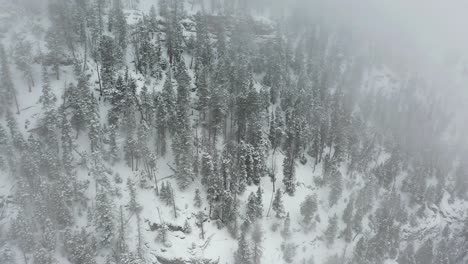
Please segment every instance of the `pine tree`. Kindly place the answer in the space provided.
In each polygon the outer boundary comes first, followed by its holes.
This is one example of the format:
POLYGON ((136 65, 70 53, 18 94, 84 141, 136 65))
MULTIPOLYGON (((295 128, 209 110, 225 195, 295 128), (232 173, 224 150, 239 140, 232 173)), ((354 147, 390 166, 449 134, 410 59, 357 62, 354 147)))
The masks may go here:
POLYGON ((246 231, 243 231, 238 241, 238 248, 234 256, 235 260, 234 261, 235 264, 252 264, 252 254, 249 243, 247 242, 246 235, 246 231))
POLYGON ((313 195, 307 195, 304 201, 301 203, 300 212, 303 217, 302 223, 303 223, 306 230, 310 227, 313 217, 318 208, 317 200, 317 196, 315 194, 313 195))
POLYGON ((341 172, 337 169, 333 169, 332 173, 331 174, 331 180, 330 185, 331 183, 331 189, 329 195, 329 205, 331 206, 335 205, 341 196, 343 188, 342 185, 342 177, 341 172))
POLYGON ((65 41, 63 35, 57 27, 53 26, 49 30, 46 35, 46 44, 48 51, 45 58, 47 65, 52 65, 52 68, 55 73, 57 81, 60 79, 60 67, 63 62, 65 58, 65 54, 64 43, 65 41))
POLYGON ((290 219, 290 215, 289 212, 288 212, 284 221, 283 228, 281 232, 281 235, 286 239, 290 237, 291 235, 291 229, 290 225, 291 225, 290 219))
POLYGON ((100 245, 106 247, 110 246, 114 239, 115 229, 114 216, 112 204, 109 198, 107 193, 105 191, 101 191, 96 195, 95 223, 96 229, 99 235, 100 241, 99 240, 100 245))
POLYGON ((169 11, 169 5, 167 1, 168 0, 160 0, 162 1, 158 1, 158 8, 160 16, 164 17, 164 18, 168 19, 169 11))
POLYGON ((348 203, 348 204, 343 213, 342 219, 346 225, 345 230, 343 230, 343 235, 346 242, 350 242, 352 238, 352 222, 353 218, 354 202, 353 198, 351 198, 348 203))
POLYGON ((338 226, 337 218, 336 214, 333 216, 328 218, 328 226, 325 232, 324 233, 327 244, 330 245, 334 243, 335 238, 337 234, 337 230, 338 226))
POLYGON ((100 95, 108 97, 112 95, 112 92, 115 81, 115 74, 118 57, 117 59, 118 54, 116 54, 117 47, 114 41, 111 37, 103 35, 100 40, 98 52, 99 60, 101 62, 100 75, 100 79, 102 86, 100 83, 100 95))
POLYGON ((297 247, 294 243, 283 243, 281 246, 283 253, 283 258, 286 263, 292 263, 296 255, 296 251, 297 247))
POLYGON ((283 216, 284 218, 285 210, 282 198, 282 193, 280 189, 277 189, 275 195, 275 197, 272 204, 272 207, 276 214, 277 219, 278 218, 282 218, 283 216))
POLYGON ((7 126, 9 130, 12 141, 13 146, 18 150, 24 150, 25 147, 26 149, 26 142, 18 126, 17 121, 12 112, 8 110, 6 113, 6 118, 7 126))
POLYGON ((254 223, 258 217, 259 208, 258 205, 258 200, 254 192, 251 192, 251 193, 248 198, 247 204, 246 219, 246 223, 249 224, 254 223))
POLYGON ((209 183, 209 179, 213 177, 214 171, 214 166, 212 157, 209 153, 205 152, 202 153, 201 164, 201 168, 200 173, 202 177, 201 182, 203 183, 201 184, 208 185, 209 183))
POLYGON ((133 214, 139 215, 143 208, 142 207, 137 200, 135 187, 133 182, 129 179, 127 181, 127 187, 129 191, 129 201, 127 205, 128 210, 133 214))
POLYGON ((186 219, 184 223, 183 229, 185 234, 186 233, 188 234, 192 233, 192 228, 190 224, 187 219, 186 219))
POLYGON ((52 222, 48 217, 45 222, 44 228, 42 236, 42 244, 49 252, 53 252, 55 250, 56 244, 56 233, 53 226, 52 222))
POLYGON ((61 126, 61 135, 62 157, 62 161, 66 174, 71 176, 75 175, 75 171, 73 151, 75 147, 75 143, 72 134, 72 126, 70 122, 65 113, 63 113, 61 119, 62 119, 61 126))
POLYGON ((111 125, 109 128, 109 151, 110 159, 112 164, 118 162, 120 159, 120 150, 117 141, 117 128, 115 125, 111 125))
POLYGON ((200 208, 202 206, 202 202, 201 198, 200 191, 201 190, 197 189, 195 191, 194 205, 196 208, 200 208))
POLYGON ((403 252, 400 253, 398 259, 397 258, 398 263, 405 264, 416 264, 416 262, 414 250, 414 245, 411 243, 409 243, 406 247, 403 252))
POLYGON ((164 183, 164 181, 161 186, 160 197, 162 200, 166 202, 166 205, 169 205, 171 202, 171 188, 172 188, 170 183, 168 182, 164 183))
POLYGON ((34 262, 36 264, 53 264, 57 263, 55 258, 52 253, 46 249, 42 247, 38 247, 34 252, 33 256, 34 262))
POLYGON ((259 219, 263 217, 263 200, 262 196, 263 190, 262 191, 261 186, 259 186, 256 193, 256 209, 257 209, 256 213, 256 217, 259 219))
POLYGON ((0 43, 0 67, 1 65, 0 74, 0 115, 7 111, 12 104, 15 103, 18 115, 20 112, 16 95, 16 91, 12 81, 10 71, 9 64, 5 50, 3 45, 0 43))
POLYGON ((432 239, 428 239, 425 243, 421 245, 421 246, 417 251, 415 256, 416 258, 416 264, 423 264, 430 263, 432 262, 434 258, 433 251, 433 244, 432 239))
POLYGON ((31 87, 35 86, 32 67, 33 61, 32 47, 32 43, 23 37, 21 36, 16 36, 14 40, 13 51, 13 55, 16 66, 23 74, 23 78, 28 82, 29 92, 33 91, 31 87))
POLYGON ((8 264, 16 264, 16 257, 14 251, 12 251, 10 247, 6 246, 0 252, 0 260, 1 258, 3 262, 1 263, 8 264))
POLYGON ((11 232, 13 239, 15 239, 19 247, 23 253, 27 253, 31 251, 34 247, 34 234, 33 225, 30 220, 31 219, 26 213, 23 209, 18 212, 18 214, 14 220, 11 228, 11 232))
POLYGON ((253 264, 260 264, 263 253, 263 248, 261 244, 263 239, 264 234, 261 225, 257 222, 254 226, 252 233, 252 250, 253 264))
POLYGON ((285 186, 286 190, 286 192, 290 195, 294 195, 296 188, 295 167, 295 163, 291 147, 290 148, 284 159, 283 164, 283 182, 285 186))
POLYGON ((358 241, 354 249, 352 262, 350 263, 355 264, 365 264, 370 263, 366 260, 366 256, 367 244, 364 237, 361 237, 358 241))
POLYGON ((209 219, 203 211, 200 211, 195 215, 196 219, 196 224, 200 229, 200 237, 201 239, 205 239, 205 234, 204 223, 209 219))
POLYGON ((68 259, 73 263, 92 264, 96 264, 95 255, 95 239, 92 234, 88 232, 83 228, 81 230, 73 231, 66 229, 64 233, 64 240, 65 242, 63 247, 68 259))
POLYGON ((119 47, 124 52, 127 46, 127 24, 126 20, 125 15, 123 12, 121 0, 114 0, 112 12, 110 21, 112 22, 111 26, 109 30, 112 31, 112 28, 115 28, 114 33, 116 37, 116 41, 119 47))

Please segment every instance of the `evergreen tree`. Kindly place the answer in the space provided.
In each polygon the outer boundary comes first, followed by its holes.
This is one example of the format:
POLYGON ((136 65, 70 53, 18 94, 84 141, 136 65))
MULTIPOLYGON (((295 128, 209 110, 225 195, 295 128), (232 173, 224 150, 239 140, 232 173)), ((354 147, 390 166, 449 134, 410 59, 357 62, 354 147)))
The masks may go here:
POLYGON ((402 264, 416 264, 416 262, 414 250, 414 245, 411 243, 409 243, 404 250, 404 251, 399 254, 397 261, 402 264))
POLYGON ((117 49, 118 49, 114 41, 111 37, 107 36, 102 36, 100 40, 98 52, 99 60, 101 62, 100 75, 100 96, 111 96, 113 88, 115 81, 115 77, 116 67, 118 59, 117 49))
POLYGON ((0 44, 0 67, 1 65, 0 74, 0 115, 7 111, 12 104, 15 103, 18 115, 20 113, 16 95, 16 91, 13 84, 11 77, 10 71, 9 64, 5 50, 3 45, 0 44))
POLYGON ((200 194, 200 190, 198 189, 196 189, 195 192, 194 205, 196 208, 200 208, 202 206, 202 202, 200 194))
POLYGON ((51 65, 54 72, 58 81, 60 78, 60 67, 63 63, 65 59, 65 54, 64 43, 65 41, 62 33, 58 28, 53 26, 49 30, 46 35, 46 44, 48 51, 45 58, 46 65, 51 65))
POLYGON ((363 264, 361 263, 367 264, 369 263, 366 258, 367 243, 364 237, 361 237, 358 241, 354 249, 352 261, 351 263, 354 264, 363 264))
POLYGON ((291 229, 290 227, 291 223, 290 216, 289 212, 288 212, 284 221, 283 228, 281 232, 281 234, 285 239, 290 237, 291 235, 291 229))
POLYGON ((256 212, 256 217, 260 219, 261 218, 263 217, 263 194, 262 196, 263 190, 262 191, 261 186, 259 186, 256 193, 256 207, 257 211, 256 212))
POLYGON ((21 72, 23 75, 24 79, 28 82, 29 92, 31 92, 32 88, 35 84, 33 75, 32 64, 34 63, 33 59, 32 48, 32 43, 26 39, 22 36, 16 36, 14 40, 13 51, 13 55, 16 66, 21 72))
POLYGON ((46 250, 47 249, 49 252, 53 252, 55 250, 56 244, 56 233, 53 226, 52 222, 48 217, 45 222, 44 228, 42 236, 42 244, 46 250))
POLYGON ((2 260, 4 264, 16 264, 16 257, 14 251, 12 251, 10 247, 6 246, 0 252, 0 257, 2 260))
POLYGON ((416 253, 415 258, 416 256, 416 264, 421 264, 432 263, 434 258, 433 251, 433 243, 431 239, 429 239, 420 247, 416 253))
POLYGON ((331 206, 335 205, 341 196, 343 190, 342 183, 342 177, 341 172, 337 169, 333 169, 331 174, 330 185, 331 183, 329 197, 329 205, 331 206))
POLYGON ((92 234, 88 232, 83 228, 81 230, 73 231, 66 229, 64 233, 64 250, 68 259, 73 263, 96 264, 95 255, 95 239, 92 234))
POLYGON ((307 195, 304 201, 301 203, 300 212, 303 217, 303 218, 302 222, 306 230, 310 227, 312 220, 313 217, 318 207, 317 201, 317 197, 314 193, 314 195, 307 195))
POLYGON ((285 186, 286 190, 284 191, 290 195, 294 195, 296 188, 295 167, 295 163, 293 155, 292 149, 290 148, 284 159, 283 164, 283 182, 285 186))
POLYGON ((114 0, 113 3, 113 7, 112 11, 110 15, 109 23, 110 23, 109 31, 112 31, 115 27, 114 33, 116 37, 116 42, 120 49, 120 50, 125 51, 125 50, 127 46, 127 24, 126 20, 125 15, 123 12, 121 0, 114 0))
POLYGON ((38 247, 34 252, 33 256, 34 262, 36 264, 53 264, 57 263, 55 258, 52 253, 46 249, 42 247, 38 247))
POLYGON ((338 223, 336 214, 333 216, 328 218, 328 226, 324 234, 325 235, 325 239, 328 245, 330 245, 334 243, 335 238, 337 234, 338 223))
POLYGON ((282 218, 283 216, 284 218, 285 210, 282 198, 282 193, 280 189, 277 189, 275 195, 275 197, 272 204, 272 207, 276 214, 277 219, 278 218, 282 218))
POLYGON ((246 237, 246 231, 242 231, 241 235, 238 241, 238 248, 234 256, 235 260, 234 263, 237 264, 252 264, 252 252, 249 244, 246 237))
POLYGON ((112 204, 109 198, 107 193, 104 191, 99 191, 96 197, 95 222, 96 229, 99 235, 99 241, 100 245, 106 247, 110 246, 114 239, 115 235, 115 229, 114 216, 112 204))
POLYGON ((353 198, 351 198, 348 203, 343 213, 342 219, 346 225, 345 229, 343 231, 343 235, 346 242, 350 242, 352 238, 352 233, 353 231, 352 226, 354 205, 354 201, 353 198))
POLYGON ((61 128, 61 136, 62 156, 62 160, 63 166, 67 175, 74 175, 75 173, 74 159, 73 152, 75 145, 74 139, 72 135, 72 126, 70 122, 65 113, 63 113, 61 119, 62 119, 61 128))
POLYGON ((251 193, 248 198, 247 205, 246 218, 246 222, 247 224, 254 223, 258 217, 259 210, 257 197, 256 196, 254 192, 251 192, 251 193))
POLYGON ((281 246, 283 253, 283 258, 286 263, 292 263, 296 255, 296 251, 297 247, 294 243, 283 243, 281 246))
POLYGON ((14 220, 11 228, 11 232, 13 239, 15 239, 19 248, 20 248, 23 253, 27 253, 31 251, 34 247, 34 234, 33 225, 30 220, 31 219, 26 213, 23 209, 18 212, 18 214, 14 220))
POLYGON ((261 244, 264 236, 262 228, 260 224, 256 223, 254 226, 252 233, 252 250, 253 264, 260 264, 263 253, 263 248, 261 244))

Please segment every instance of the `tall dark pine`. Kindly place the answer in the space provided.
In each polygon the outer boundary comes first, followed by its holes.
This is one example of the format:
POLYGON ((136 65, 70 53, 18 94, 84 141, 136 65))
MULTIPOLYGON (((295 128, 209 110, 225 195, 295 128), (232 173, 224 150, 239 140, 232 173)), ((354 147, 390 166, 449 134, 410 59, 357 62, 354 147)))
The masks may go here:
POLYGON ((0 74, 0 114, 6 112, 11 104, 15 103, 18 115, 20 111, 16 95, 16 91, 13 84, 11 77, 8 59, 3 45, 0 43, 0 67, 1 65, 0 74))

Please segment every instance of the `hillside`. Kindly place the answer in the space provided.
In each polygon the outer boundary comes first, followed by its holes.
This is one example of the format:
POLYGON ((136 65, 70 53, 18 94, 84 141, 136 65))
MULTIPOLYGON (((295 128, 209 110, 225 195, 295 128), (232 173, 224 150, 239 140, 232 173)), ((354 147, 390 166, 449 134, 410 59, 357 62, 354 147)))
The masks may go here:
MULTIPOLYGON (((363 264, 394 263, 455 264, 468 262, 467 209, 468 170, 464 111, 454 113, 453 104, 464 100, 451 94, 446 96, 438 89, 447 83, 437 82, 416 71, 401 67, 370 39, 357 38, 352 29, 343 25, 336 26, 325 18, 303 19, 299 8, 280 18, 265 1, 127 0, 82 0, 16 1, 2 0, 0 12, 0 264, 137 264, 232 263, 363 264)), ((462 65, 447 69, 456 77, 450 85, 463 86, 462 65)))

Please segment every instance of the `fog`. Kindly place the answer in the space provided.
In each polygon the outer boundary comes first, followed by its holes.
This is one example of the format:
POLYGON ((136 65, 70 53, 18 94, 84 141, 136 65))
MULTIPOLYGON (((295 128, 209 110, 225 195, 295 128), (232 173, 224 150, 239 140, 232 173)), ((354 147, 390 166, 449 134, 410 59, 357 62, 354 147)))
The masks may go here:
POLYGON ((326 24, 345 28, 361 41, 367 41, 374 44, 378 52, 384 56, 386 65, 393 65, 393 70, 402 75, 410 73, 418 75, 425 79, 434 98, 440 98, 446 102, 447 110, 453 114, 458 133, 468 130, 468 108, 465 103, 468 98, 468 84, 466 60, 468 56, 468 17, 466 13, 468 9, 468 2, 460 0, 439 1, 435 0, 392 0, 374 1, 370 0, 354 1, 348 1, 332 0, 328 1, 316 0, 311 1, 297 0, 293 3, 289 1, 281 1, 277 3, 280 16, 292 15, 301 18, 305 21, 322 21, 326 24))

